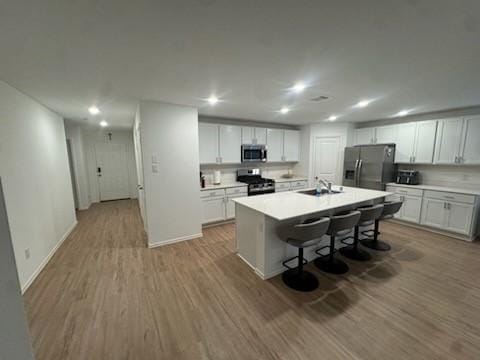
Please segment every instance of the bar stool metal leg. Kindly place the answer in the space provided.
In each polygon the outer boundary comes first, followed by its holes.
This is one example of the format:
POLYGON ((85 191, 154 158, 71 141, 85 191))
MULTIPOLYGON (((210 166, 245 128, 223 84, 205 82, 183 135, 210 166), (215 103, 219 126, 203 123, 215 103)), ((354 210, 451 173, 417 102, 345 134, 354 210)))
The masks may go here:
POLYGON ((392 247, 387 243, 378 239, 379 229, 379 220, 376 220, 375 223, 373 233, 373 237, 367 238, 369 239, 364 239, 360 241, 362 245, 368 248, 379 251, 389 251, 392 247))
POLYGON ((359 226, 355 226, 354 231, 354 241, 352 245, 349 245, 338 250, 344 256, 350 259, 360 261, 367 261, 371 259, 371 255, 366 251, 358 247, 359 239, 359 226))
POLYGON ((287 271, 283 272, 282 277, 283 282, 289 287, 295 290, 306 292, 312 291, 318 288, 319 284, 318 279, 311 273, 303 269, 304 263, 303 252, 303 248, 298 248, 298 266, 295 268, 291 268, 287 271))
POLYGON ((348 272, 349 268, 347 264, 341 260, 334 257, 334 253, 336 252, 335 247, 335 236, 331 234, 330 239, 330 251, 328 255, 321 256, 315 259, 314 263, 316 267, 323 271, 334 274, 344 274, 348 272))

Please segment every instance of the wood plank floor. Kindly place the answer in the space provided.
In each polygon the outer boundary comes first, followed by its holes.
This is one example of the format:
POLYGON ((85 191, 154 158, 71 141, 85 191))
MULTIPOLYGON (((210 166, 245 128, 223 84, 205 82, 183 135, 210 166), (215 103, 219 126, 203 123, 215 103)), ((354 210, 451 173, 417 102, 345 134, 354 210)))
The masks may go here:
POLYGON ((234 253, 234 226, 230 224, 204 230, 204 238, 148 250, 136 202, 127 200, 93 205, 90 210, 79 213, 79 224, 24 296, 37 360, 79 359, 379 359, 480 359, 480 246, 391 223, 382 225, 382 237, 393 245, 392 252, 377 255, 367 265, 350 262, 351 272, 343 276, 327 276, 308 265, 321 281, 320 289, 305 295, 287 289, 279 277, 263 282, 234 253))

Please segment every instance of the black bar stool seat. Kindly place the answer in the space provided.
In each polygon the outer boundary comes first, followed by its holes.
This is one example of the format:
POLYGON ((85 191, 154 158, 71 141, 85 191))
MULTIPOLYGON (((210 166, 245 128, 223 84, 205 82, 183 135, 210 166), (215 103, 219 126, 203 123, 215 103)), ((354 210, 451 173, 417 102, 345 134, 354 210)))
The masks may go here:
POLYGON ((353 238, 353 243, 345 247, 342 247, 339 251, 342 255, 350 259, 360 261, 367 261, 371 259, 371 255, 366 251, 362 249, 358 246, 359 242, 359 231, 360 227, 372 225, 376 220, 382 216, 384 206, 381 204, 376 205, 357 208, 357 209, 361 213, 360 218, 358 223, 354 229, 354 236, 342 240, 342 243, 346 243, 345 240, 353 238))
POLYGON ((374 225, 374 230, 368 230, 361 232, 369 238, 360 240, 360 243, 364 246, 371 249, 379 251, 389 251, 392 247, 387 243, 378 239, 379 229, 379 224, 380 220, 383 220, 393 218, 394 214, 398 212, 402 206, 403 202, 399 201, 389 201, 383 203, 383 209, 381 217, 375 220, 374 225))
POLYGON ((298 291, 306 292, 315 290, 319 285, 318 279, 310 272, 303 269, 307 262, 303 256, 304 248, 318 244, 327 230, 330 222, 330 218, 322 218, 311 221, 308 220, 300 224, 281 226, 276 230, 279 237, 290 245, 298 248, 298 255, 287 260, 282 263, 288 270, 282 273, 282 281, 289 287, 298 291), (297 266, 292 268, 287 264, 294 259, 298 259, 297 266))
POLYGON ((330 245, 322 247, 315 252, 320 256, 315 259, 314 263, 316 267, 323 271, 334 274, 343 274, 348 272, 349 268, 347 264, 341 260, 334 257, 335 251, 335 240, 337 236, 341 236, 350 233, 351 229, 355 227, 359 220, 361 215, 360 211, 349 211, 349 212, 336 215, 330 217, 330 224, 327 233, 330 237, 330 245), (326 248, 329 248, 329 253, 326 255, 321 254, 321 250, 326 248))

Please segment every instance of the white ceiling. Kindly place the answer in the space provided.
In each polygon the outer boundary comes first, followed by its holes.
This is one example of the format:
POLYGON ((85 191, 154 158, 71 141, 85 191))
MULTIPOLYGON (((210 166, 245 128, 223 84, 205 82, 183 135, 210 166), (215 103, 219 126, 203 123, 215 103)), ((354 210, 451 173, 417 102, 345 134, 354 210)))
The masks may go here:
POLYGON ((81 119, 88 117, 87 107, 96 102, 111 125, 127 127, 131 125, 137 101, 143 98, 199 107, 200 114, 295 124, 323 121, 333 113, 340 116, 338 121, 363 121, 388 117, 403 109, 425 112, 480 104, 480 1, 424 0, 387 1, 377 0, 316 0, 204 0, 140 1, 136 0, 38 1, 15 0, 0 2, 0 78, 68 118, 81 119), (310 86, 302 95, 294 95, 287 89, 297 81, 306 81, 310 86), (206 106, 203 98, 216 93, 223 101, 214 107, 206 106), (351 107, 362 98, 376 100, 368 107, 359 110, 351 107), (331 96, 326 102, 312 103, 309 99, 320 95, 331 96), (286 116, 275 111, 287 104, 294 109, 286 116))

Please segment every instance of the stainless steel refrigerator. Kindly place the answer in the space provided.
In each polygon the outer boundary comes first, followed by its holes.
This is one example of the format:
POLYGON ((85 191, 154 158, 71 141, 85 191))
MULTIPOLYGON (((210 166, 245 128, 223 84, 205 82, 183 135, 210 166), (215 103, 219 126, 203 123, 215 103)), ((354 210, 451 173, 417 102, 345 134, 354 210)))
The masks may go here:
POLYGON ((344 161, 343 185, 345 186, 365 188, 379 190, 384 190, 387 183, 394 181, 395 169, 394 159, 395 151, 395 144, 379 144, 377 145, 362 145, 345 148, 344 161))

